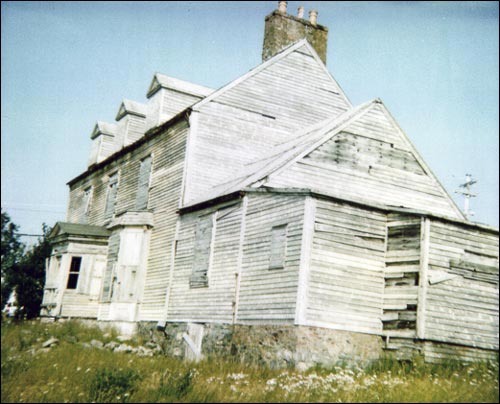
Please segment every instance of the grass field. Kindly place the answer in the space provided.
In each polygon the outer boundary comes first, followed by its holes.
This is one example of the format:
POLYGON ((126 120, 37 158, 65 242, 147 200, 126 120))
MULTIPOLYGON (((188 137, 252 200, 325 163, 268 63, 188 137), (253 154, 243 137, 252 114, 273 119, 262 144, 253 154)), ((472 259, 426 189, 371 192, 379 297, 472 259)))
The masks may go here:
POLYGON ((438 365, 427 365, 419 362, 402 364, 386 358, 364 369, 343 367, 311 369, 303 373, 290 370, 275 370, 211 358, 195 363, 187 363, 162 356, 144 357, 128 353, 118 353, 103 349, 85 347, 82 343, 97 339, 106 343, 117 337, 113 332, 103 334, 99 329, 85 327, 75 322, 43 324, 37 322, 2 324, 1 370, 2 380, 1 402, 233 402, 498 402, 499 389, 498 376, 498 362, 464 365, 454 362, 438 365), (42 343, 51 337, 57 338, 60 342, 52 348, 42 349, 42 343))

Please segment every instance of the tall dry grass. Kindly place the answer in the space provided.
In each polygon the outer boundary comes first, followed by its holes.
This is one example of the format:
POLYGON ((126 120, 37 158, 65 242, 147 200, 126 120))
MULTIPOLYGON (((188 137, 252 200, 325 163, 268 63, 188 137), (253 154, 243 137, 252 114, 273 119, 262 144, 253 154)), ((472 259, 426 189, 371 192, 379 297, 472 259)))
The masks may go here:
POLYGON ((2 324, 2 389, 1 396, 2 402, 242 402, 498 402, 498 362, 463 365, 455 361, 439 365, 429 365, 417 360, 412 363, 400 363, 389 358, 385 358, 364 369, 343 367, 325 368, 318 367, 303 373, 287 370, 275 370, 212 358, 196 363, 187 363, 163 356, 145 357, 83 347, 81 343, 96 339, 106 342, 114 339, 116 334, 109 332, 104 335, 99 329, 86 327, 72 321, 62 324, 42 324, 35 322, 16 324, 2 324), (49 350, 40 350, 41 344, 50 337, 59 338, 59 344, 49 350))

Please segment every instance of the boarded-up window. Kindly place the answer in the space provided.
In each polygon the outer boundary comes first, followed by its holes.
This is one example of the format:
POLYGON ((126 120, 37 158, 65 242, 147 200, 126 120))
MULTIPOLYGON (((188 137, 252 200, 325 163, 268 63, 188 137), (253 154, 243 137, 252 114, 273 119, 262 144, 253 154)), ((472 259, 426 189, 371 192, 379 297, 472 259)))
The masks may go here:
POLYGON ((107 263, 105 273, 103 278, 102 299, 104 301, 110 301, 113 294, 113 287, 115 280, 115 269, 118 258, 120 247, 120 232, 114 232, 109 236, 108 247, 107 263))
POLYGON ((195 236, 194 255, 193 267, 189 285, 193 288, 204 287, 208 287, 208 272, 210 261, 210 256, 212 239, 213 225, 213 219, 212 215, 206 215, 208 216, 199 217, 196 224, 195 236))
POLYGON ((287 225, 280 225, 272 228, 271 233, 270 258, 269 265, 269 269, 280 269, 284 268, 285 259, 286 251, 286 239, 287 225))
POLYGON ((77 288, 78 280, 80 272, 82 257, 72 257, 71 263, 70 266, 68 280, 67 285, 67 289, 75 289, 77 288))
POLYGON ((82 203, 83 206, 82 223, 87 223, 90 210, 91 199, 92 191, 92 187, 89 187, 84 190, 84 193, 82 203))
POLYGON ((114 213, 117 192, 118 186, 118 173, 114 173, 114 174, 110 176, 108 185, 107 200, 106 199, 105 215, 104 215, 106 220, 111 218, 114 213))
POLYGON ((136 202, 136 208, 139 210, 143 209, 147 209, 149 192, 150 180, 150 176, 151 170, 152 160, 151 156, 149 156, 141 160, 139 174, 137 195, 136 202))

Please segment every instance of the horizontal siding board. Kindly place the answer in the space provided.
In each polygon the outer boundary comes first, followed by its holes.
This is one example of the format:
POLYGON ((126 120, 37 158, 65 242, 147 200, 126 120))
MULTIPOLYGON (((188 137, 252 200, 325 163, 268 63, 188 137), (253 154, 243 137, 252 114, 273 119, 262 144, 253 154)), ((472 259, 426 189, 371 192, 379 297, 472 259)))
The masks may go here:
POLYGON ((240 286, 238 312, 238 321, 242 322, 259 320, 264 321, 283 321, 292 322, 295 316, 295 306, 297 297, 298 277, 298 268, 300 260, 301 236, 303 223, 304 199, 300 197, 277 195, 255 195, 249 196, 246 220, 246 227, 243 250, 242 272, 240 286), (287 225, 286 238, 286 253, 284 263, 284 268, 269 269, 271 254, 272 232, 273 227, 287 225))
POLYGON ((344 112, 350 108, 336 84, 322 67, 311 57, 299 52, 293 52, 275 63, 260 71, 201 106, 199 112, 199 123, 193 147, 193 158, 189 170, 189 183, 193 185, 188 189, 187 202, 199 199, 212 187, 230 180, 232 174, 244 168, 246 164, 259 159, 268 152, 269 148, 288 140, 295 131, 344 112), (215 157, 210 159, 203 158, 207 155, 215 157))
POLYGON ((381 318, 383 305, 385 230, 386 223, 384 215, 364 209, 324 200, 317 200, 315 223, 308 284, 306 317, 309 322, 320 322, 339 329, 363 330, 372 333, 380 333, 382 327, 381 318))
POLYGON ((460 273, 454 270, 452 263, 463 260, 472 262, 494 264, 488 267, 492 271, 491 275, 498 277, 498 235, 478 229, 469 229, 462 226, 433 221, 431 229, 429 261, 430 265, 429 275, 436 274, 458 274, 453 279, 429 285, 427 295, 426 318, 426 338, 435 340, 491 349, 498 349, 498 339, 499 327, 498 306, 499 292, 497 283, 488 282, 488 277, 482 277, 480 272, 468 271, 465 267, 460 273))

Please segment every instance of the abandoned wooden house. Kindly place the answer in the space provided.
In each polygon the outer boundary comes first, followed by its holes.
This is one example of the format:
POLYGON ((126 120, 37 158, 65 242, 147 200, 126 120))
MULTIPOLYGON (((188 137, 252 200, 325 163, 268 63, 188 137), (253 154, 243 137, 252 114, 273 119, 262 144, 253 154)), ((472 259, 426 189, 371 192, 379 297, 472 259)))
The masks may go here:
POLYGON ((51 235, 53 250, 47 269, 42 316, 56 318, 87 318, 135 329, 158 326, 166 331, 178 355, 198 356, 226 345, 228 334, 235 348, 268 350, 267 354, 290 363, 334 363, 339 360, 370 360, 389 350, 402 359, 419 353, 429 362, 452 356, 468 360, 493 358, 498 350, 498 230, 466 219, 379 98, 354 107, 325 66, 328 28, 318 24, 314 9, 308 18, 289 15, 284 1, 266 19, 262 63, 234 81, 216 90, 155 73, 144 104, 124 99, 114 123, 98 122, 91 135, 92 147, 87 170, 69 182, 69 202, 66 222, 56 223, 51 235))

